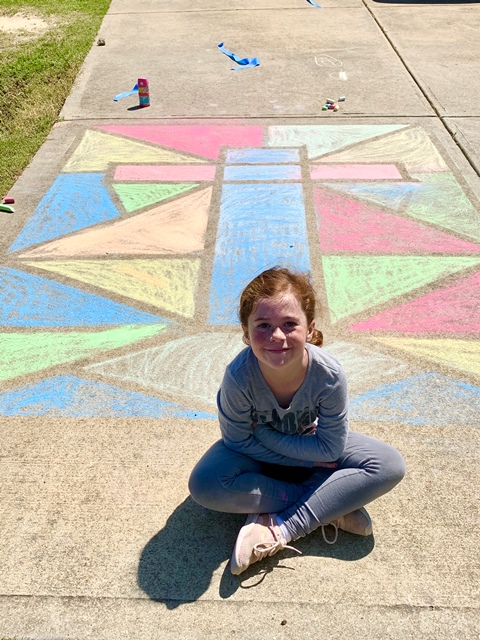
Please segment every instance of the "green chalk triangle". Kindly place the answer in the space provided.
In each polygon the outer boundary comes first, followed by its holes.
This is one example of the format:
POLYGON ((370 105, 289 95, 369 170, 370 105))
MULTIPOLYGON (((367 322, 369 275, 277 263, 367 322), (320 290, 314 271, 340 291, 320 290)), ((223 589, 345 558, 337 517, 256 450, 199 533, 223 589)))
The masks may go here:
POLYGON ((330 315, 333 323, 347 317, 391 300, 443 277, 480 263, 479 257, 449 257, 385 256, 376 257, 366 256, 323 256, 322 261, 330 315))
POLYGON ((199 185, 195 183, 176 183, 172 184, 144 183, 116 183, 113 186, 127 212, 130 213, 137 210, 156 203, 185 192, 199 185))
POLYGON ((149 338, 165 330, 166 325, 158 325, 149 326, 137 325, 126 325, 118 328, 95 332, 48 332, 22 333, 18 332, 0 333, 0 352, 2 356, 0 362, 0 380, 6 380, 45 369, 57 365, 73 361, 90 356, 97 351, 105 351, 125 346, 136 342, 142 339, 149 338))
POLYGON ((406 214, 417 219, 431 223, 471 238, 478 242, 480 238, 480 217, 476 210, 453 175, 448 172, 428 174, 424 173, 414 174, 413 178, 420 181, 419 188, 412 192, 411 199, 405 211, 406 214))

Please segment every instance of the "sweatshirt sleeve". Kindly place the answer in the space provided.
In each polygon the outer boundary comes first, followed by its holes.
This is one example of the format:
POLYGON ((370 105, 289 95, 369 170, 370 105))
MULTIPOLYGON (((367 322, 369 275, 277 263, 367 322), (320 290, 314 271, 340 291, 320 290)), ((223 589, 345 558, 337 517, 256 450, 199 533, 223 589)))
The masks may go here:
POLYGON ((348 397, 346 375, 341 367, 321 397, 318 407, 316 433, 311 435, 291 434, 281 433, 269 424, 259 424, 255 430, 255 436, 264 446, 281 455, 288 455, 300 460, 318 462, 332 462, 337 460, 345 449, 348 430, 348 397))
POLYGON ((280 453, 273 450, 258 440, 255 434, 260 425, 254 428, 252 422, 252 405, 231 375, 227 370, 221 387, 217 396, 217 402, 220 428, 224 444, 229 448, 259 461, 286 466, 300 466, 311 467, 313 462, 292 457, 290 452, 280 453))

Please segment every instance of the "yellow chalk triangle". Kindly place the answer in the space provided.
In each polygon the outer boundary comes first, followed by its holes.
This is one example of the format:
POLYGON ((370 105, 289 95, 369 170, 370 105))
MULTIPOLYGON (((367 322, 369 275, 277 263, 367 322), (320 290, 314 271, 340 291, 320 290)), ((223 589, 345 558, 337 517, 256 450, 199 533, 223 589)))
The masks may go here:
POLYGON ((379 163, 404 163, 410 173, 423 172, 437 172, 448 171, 448 167, 437 149, 424 130, 419 127, 405 129, 370 141, 359 143, 347 149, 316 160, 316 163, 344 162, 353 163, 357 162, 368 163, 374 162, 379 163))
POLYGON ((187 156, 168 150, 105 133, 98 131, 87 130, 75 152, 63 168, 64 172, 106 171, 109 163, 186 163, 190 164, 197 163, 204 163, 205 161, 187 156))
POLYGON ((398 349, 418 357, 423 357, 441 364, 469 373, 480 376, 480 343, 477 341, 471 341, 455 339, 435 339, 379 337, 374 339, 384 345, 398 349))
POLYGON ((38 268, 57 273, 72 279, 86 283, 131 299, 146 303, 157 308, 185 317, 193 317, 195 310, 195 294, 200 266, 200 260, 176 259, 172 260, 156 259, 108 260, 93 260, 37 261, 29 264, 38 268))

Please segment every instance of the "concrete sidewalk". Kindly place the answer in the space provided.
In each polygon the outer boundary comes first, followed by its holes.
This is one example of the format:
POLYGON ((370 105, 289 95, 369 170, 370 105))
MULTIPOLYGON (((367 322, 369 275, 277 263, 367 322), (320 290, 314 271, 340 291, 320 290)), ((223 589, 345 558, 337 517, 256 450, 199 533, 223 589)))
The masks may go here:
POLYGON ((0 524, 0 638, 100 640, 335 638, 479 638, 478 525, 480 366, 480 82, 480 6, 475 3, 438 4, 327 0, 319 10, 303 0, 198 0, 194 3, 114 0, 98 34, 107 45, 92 47, 57 127, 12 190, 17 214, 3 218, 0 245, 0 413, 2 424, 0 524), (219 437, 214 397, 226 365, 242 347, 235 314, 237 294, 255 273, 278 262, 311 271, 323 305, 319 319, 330 351, 343 363, 349 377, 352 427, 397 446, 407 459, 407 478, 392 492, 369 506, 375 535, 364 539, 341 532, 337 545, 328 547, 316 533, 298 542, 302 557, 280 554, 234 578, 227 563, 243 517, 206 511, 188 498, 187 477, 201 454, 219 437), (150 80, 151 107, 139 110, 136 95, 114 103, 112 96, 131 89, 140 76, 150 80), (233 62, 217 50, 220 42, 237 55, 259 57, 261 66, 232 72, 233 62), (347 97, 336 113, 321 111, 326 98, 347 97))

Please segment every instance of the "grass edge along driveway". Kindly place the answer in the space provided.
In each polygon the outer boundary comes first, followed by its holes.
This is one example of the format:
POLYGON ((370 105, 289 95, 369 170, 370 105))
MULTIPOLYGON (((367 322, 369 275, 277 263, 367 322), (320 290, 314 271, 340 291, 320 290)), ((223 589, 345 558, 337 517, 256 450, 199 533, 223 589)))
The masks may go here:
POLYGON ((19 16, 41 18, 51 26, 46 31, 23 40, 15 41, 12 37, 0 50, 0 200, 8 192, 44 141, 55 123, 84 60, 94 41, 111 0, 27 0, 21 3, 10 0, 0 0, 0 17, 19 16))

